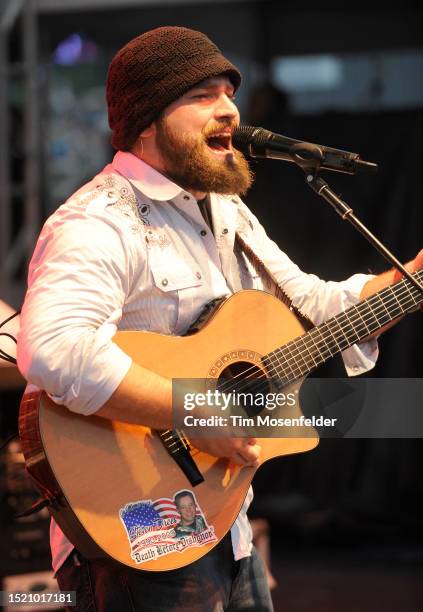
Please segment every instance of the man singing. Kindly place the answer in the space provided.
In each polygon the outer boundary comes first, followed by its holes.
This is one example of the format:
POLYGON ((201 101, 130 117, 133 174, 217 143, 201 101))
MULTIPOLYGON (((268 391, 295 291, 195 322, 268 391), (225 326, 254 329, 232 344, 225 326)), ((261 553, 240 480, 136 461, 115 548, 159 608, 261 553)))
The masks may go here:
MULTIPOLYGON (((299 310, 317 325, 394 281, 393 271, 377 277, 358 274, 341 283, 325 282, 300 270, 267 236, 261 225, 239 198, 253 182, 247 161, 232 145, 231 135, 240 120, 234 97, 242 79, 239 71, 204 34, 181 27, 163 27, 142 34, 125 45, 112 60, 107 78, 107 103, 113 146, 118 150, 111 164, 78 191, 48 219, 41 232, 29 269, 29 286, 22 312, 18 351, 18 366, 29 382, 45 390, 64 410, 163 429, 172 427, 172 381, 138 365, 111 340, 117 330, 136 329, 183 336, 208 302, 246 288, 272 290, 279 285, 299 310), (236 232, 264 265, 256 267, 235 240, 236 232)), ((76 590, 78 610, 119 611, 270 611, 272 606, 263 568, 252 543, 246 512, 252 497, 251 490, 230 533, 207 555, 182 569, 160 573, 136 571, 109 561, 85 559, 70 543, 53 520, 51 530, 53 566, 62 590, 76 590)), ((214 456, 230 458, 241 466, 256 465, 261 449, 254 437, 191 440, 196 447, 214 456)), ((342 355, 349 374, 363 373, 374 365, 378 350, 375 339, 347 349, 342 355)), ((423 264, 421 256, 408 266, 411 271, 423 264)))

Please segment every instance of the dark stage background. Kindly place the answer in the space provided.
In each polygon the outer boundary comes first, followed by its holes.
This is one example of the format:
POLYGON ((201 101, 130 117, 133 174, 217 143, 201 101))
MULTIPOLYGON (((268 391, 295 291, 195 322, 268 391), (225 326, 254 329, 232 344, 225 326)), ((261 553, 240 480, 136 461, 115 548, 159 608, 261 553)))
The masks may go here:
MULTIPOLYGON (((246 94, 241 95, 242 119, 286 135, 359 153, 363 159, 379 163, 379 173, 352 177, 326 173, 325 178, 354 209, 355 213, 403 262, 413 258, 422 246, 423 192, 421 173, 423 158, 423 104, 405 107, 387 108, 377 104, 362 111, 336 109, 304 113, 296 112, 289 95, 267 86, 272 57, 324 53, 342 55, 376 50, 381 53, 410 48, 422 51, 422 11, 403 4, 386 4, 381 8, 319 8, 286 6, 280 2, 175 3, 115 9, 41 13, 38 20, 40 49, 40 83, 53 90, 57 77, 51 66, 52 53, 63 39, 78 30, 99 47, 98 63, 84 68, 74 104, 85 87, 81 80, 100 84, 104 79, 105 67, 117 48, 142 31, 164 24, 184 25, 205 31, 236 63, 239 58, 247 67, 246 94)), ((421 571, 423 560, 423 487, 421 473, 423 466, 423 447, 420 439, 353 439, 345 440, 324 440, 309 454, 275 460, 262 467, 255 480, 255 499, 251 515, 266 518, 271 526, 273 558, 282 560, 281 580, 292 562, 297 567, 315 561, 315 566, 342 569, 341 557, 360 567, 376 567, 383 572, 379 587, 389 583, 390 570, 409 576, 421 571)), ((306 186, 303 173, 291 164, 268 160, 252 162, 257 182, 245 199, 281 248, 303 269, 327 279, 340 280, 355 272, 380 272, 388 266, 357 232, 306 186)), ((410 316, 380 338, 380 357, 376 368, 365 376, 409 378, 422 377, 422 312, 410 316)), ((2 575, 48 567, 47 546, 42 545, 24 558, 4 552, 1 569, 2 575)), ((43 215, 59 204, 52 159, 44 143, 40 151, 43 215)), ((3 388, 0 392, 0 437, 4 439, 15 430, 21 389, 3 388)), ((9 543, 16 525, 11 517, 5 462, 3 460, 3 494, 2 527, 9 543)), ((340 358, 319 369, 318 376, 335 377, 346 375, 340 358)), ((417 610, 422 602, 422 590, 418 590, 405 607, 376 607, 371 610, 417 610)), ((40 93, 43 126, 48 125, 51 111, 44 88, 40 93)), ((66 184, 67 193, 87 178, 77 167, 66 184)), ((13 30, 10 41, 10 55, 19 60, 19 35, 13 30)), ((17 178, 23 161, 22 150, 14 149, 14 167, 17 178)), ((24 203, 15 201, 15 233, 24 203)), ((99 160, 111 154, 105 134, 103 146, 99 160)), ((22 133, 20 109, 15 112, 16 133, 22 133)), ((61 69, 60 79, 74 79, 70 69, 61 69)), ((291 603, 287 610, 311 609, 312 601, 300 608, 291 603)), ((348 609, 328 604, 326 610, 348 609)), ((25 267, 19 271, 23 283, 25 267)))

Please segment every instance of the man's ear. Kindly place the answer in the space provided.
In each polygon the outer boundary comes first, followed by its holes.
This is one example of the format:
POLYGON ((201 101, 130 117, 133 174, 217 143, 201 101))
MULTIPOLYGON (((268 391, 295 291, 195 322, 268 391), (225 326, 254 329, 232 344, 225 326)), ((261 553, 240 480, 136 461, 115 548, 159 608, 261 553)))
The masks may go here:
POLYGON ((150 138, 155 136, 156 132, 156 124, 157 123, 153 122, 151 124, 140 133, 140 137, 143 138, 150 138))

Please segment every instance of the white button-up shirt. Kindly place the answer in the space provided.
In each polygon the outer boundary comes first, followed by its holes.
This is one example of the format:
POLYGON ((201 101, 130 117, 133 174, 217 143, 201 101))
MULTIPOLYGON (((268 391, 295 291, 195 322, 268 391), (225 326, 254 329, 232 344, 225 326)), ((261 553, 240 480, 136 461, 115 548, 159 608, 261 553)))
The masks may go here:
MULTIPOLYGON (((342 282, 326 282, 313 275, 304 273, 269 238, 256 218, 237 196, 210 195, 214 236, 205 222, 194 197, 130 153, 118 152, 110 165, 77 192, 48 219, 42 230, 29 267, 28 289, 22 311, 17 355, 19 368, 29 383, 47 391, 55 402, 81 414, 92 415, 106 402, 125 376, 131 364, 131 358, 111 341, 117 330, 140 329, 167 334, 183 335, 210 300, 229 295, 239 287, 264 289, 263 281, 244 253, 233 254, 236 231, 261 259, 296 307, 317 325, 356 303, 369 275, 357 274, 342 282)), ((348 374, 363 373, 374 365, 377 355, 377 343, 373 340, 344 350, 343 357, 348 374)), ((252 498, 251 490, 231 533, 236 560, 249 555, 251 550, 251 532, 246 516, 246 510, 252 498)), ((51 535, 54 570, 58 569, 73 547, 53 521, 51 535)))

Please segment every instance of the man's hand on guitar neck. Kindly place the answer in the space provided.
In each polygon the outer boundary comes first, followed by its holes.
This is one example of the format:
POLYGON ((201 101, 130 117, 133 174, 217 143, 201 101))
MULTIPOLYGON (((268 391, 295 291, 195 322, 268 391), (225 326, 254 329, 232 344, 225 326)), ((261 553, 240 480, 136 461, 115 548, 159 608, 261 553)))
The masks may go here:
MULTIPOLYGON (((416 255, 415 259, 405 264, 405 268, 410 272, 416 272, 423 269, 423 249, 416 255)), ((394 275, 393 282, 396 283, 404 277, 397 269, 392 270, 394 275)))
MULTIPOLYGON (((360 299, 363 300, 377 292, 401 280, 403 276, 397 269, 391 269, 376 276, 365 284, 361 292, 360 299)), ((423 268, 423 248, 416 256, 414 259, 406 263, 405 267, 408 271, 413 273, 423 268)))
MULTIPOLYGON (((377 276, 366 283, 363 288, 360 296, 360 300, 363 300, 383 289, 391 285, 400 281, 404 276, 396 269, 391 269, 377 276)), ((408 271, 413 273, 423 269, 423 249, 421 249, 414 259, 406 263, 405 267, 408 271)), ((383 327, 374 335, 379 335, 400 321, 402 317, 399 317, 383 327)))

